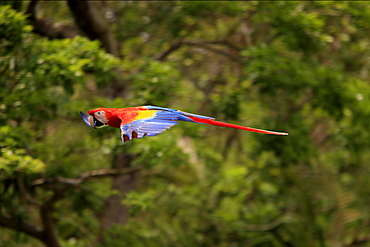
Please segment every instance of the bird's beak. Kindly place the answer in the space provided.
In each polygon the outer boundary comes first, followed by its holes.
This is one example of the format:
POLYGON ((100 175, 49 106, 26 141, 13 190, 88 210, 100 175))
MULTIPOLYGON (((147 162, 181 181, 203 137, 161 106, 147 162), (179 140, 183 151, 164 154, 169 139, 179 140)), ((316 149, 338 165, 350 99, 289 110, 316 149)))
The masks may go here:
POLYGON ((94 127, 95 129, 94 120, 93 116, 89 115, 89 116, 86 115, 82 112, 80 112, 80 115, 83 120, 86 124, 87 125, 90 127, 94 127))
POLYGON ((101 127, 105 126, 105 124, 98 120, 98 119, 91 115, 88 115, 88 116, 81 112, 80 111, 80 115, 83 120, 86 124, 87 125, 90 127, 92 127, 96 129, 96 127, 101 127))
POLYGON ((96 129, 95 124, 94 117, 91 115, 88 116, 88 120, 90 124, 90 125, 96 129))

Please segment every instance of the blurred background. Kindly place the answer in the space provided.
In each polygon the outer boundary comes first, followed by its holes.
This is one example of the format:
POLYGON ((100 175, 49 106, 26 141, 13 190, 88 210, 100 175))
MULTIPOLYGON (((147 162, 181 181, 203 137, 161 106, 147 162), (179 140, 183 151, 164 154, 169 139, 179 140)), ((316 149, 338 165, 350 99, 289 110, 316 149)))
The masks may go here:
POLYGON ((175 1, 171 2, 105 1, 17 1, 7 0, 0 3, 0 246, 78 246, 94 246, 274 246, 325 247, 370 246, 370 88, 369 79, 370 57, 370 5, 365 2, 282 1, 216 2, 175 1), (96 130, 87 127, 80 118, 79 111, 85 112, 97 107, 129 107, 150 104, 214 117, 219 120, 252 127, 288 132, 289 136, 264 135, 238 130, 183 122, 159 136, 139 139, 122 144, 119 129, 107 128, 96 130))

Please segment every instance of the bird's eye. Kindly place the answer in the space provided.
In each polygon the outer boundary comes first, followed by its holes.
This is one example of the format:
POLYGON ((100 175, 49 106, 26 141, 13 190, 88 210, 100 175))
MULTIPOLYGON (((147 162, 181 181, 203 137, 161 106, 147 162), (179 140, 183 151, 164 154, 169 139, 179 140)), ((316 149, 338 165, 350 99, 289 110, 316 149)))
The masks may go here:
POLYGON ((99 115, 102 113, 99 111, 96 113, 99 115))

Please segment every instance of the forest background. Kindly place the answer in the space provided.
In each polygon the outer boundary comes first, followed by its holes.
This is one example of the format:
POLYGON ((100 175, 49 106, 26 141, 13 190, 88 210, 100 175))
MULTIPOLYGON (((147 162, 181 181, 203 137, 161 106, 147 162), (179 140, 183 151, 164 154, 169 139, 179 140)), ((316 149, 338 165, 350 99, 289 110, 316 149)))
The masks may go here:
POLYGON ((370 86, 369 82, 370 54, 370 4, 366 2, 285 1, 213 2, 175 1, 171 2, 105 1, 9 1, 1 1, 0 15, 0 246, 239 246, 321 246, 370 246, 370 86), (97 131, 87 127, 78 114, 97 107, 127 107, 139 105, 156 105, 214 117, 219 120, 248 126, 287 132, 289 136, 262 135, 244 131, 183 122, 159 136, 134 140, 122 145, 118 129, 106 128, 97 131))

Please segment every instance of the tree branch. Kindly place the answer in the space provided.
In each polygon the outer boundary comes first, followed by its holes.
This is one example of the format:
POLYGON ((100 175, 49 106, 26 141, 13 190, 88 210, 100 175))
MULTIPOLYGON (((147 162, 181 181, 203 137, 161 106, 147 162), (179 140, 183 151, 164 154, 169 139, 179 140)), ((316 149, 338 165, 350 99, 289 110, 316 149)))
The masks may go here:
POLYGON ((278 219, 269 223, 261 224, 253 224, 247 225, 244 229, 247 231, 270 231, 285 223, 285 220, 283 219, 278 219))
POLYGON ((186 66, 181 66, 180 69, 183 74, 187 77, 190 82, 192 82, 195 87, 206 95, 205 90, 200 84, 198 80, 192 76, 190 72, 188 70, 186 66))
POLYGON ((227 46, 238 52, 242 49, 233 44, 225 40, 216 40, 214 41, 205 41, 202 43, 209 44, 219 44, 227 46))
POLYGON ((20 194, 20 199, 24 204, 28 204, 33 206, 40 207, 40 206, 36 201, 31 198, 27 192, 26 187, 24 183, 24 180, 22 174, 17 174, 16 177, 17 184, 20 194))
POLYGON ((76 25, 92 40, 100 40, 103 48, 109 53, 110 53, 116 57, 119 57, 118 46, 116 41, 113 35, 109 30, 107 22, 100 15, 94 6, 89 1, 71 0, 67 0, 70 9, 74 17, 76 25))
MULTIPOLYGON (((38 208, 43 228, 41 229, 34 225, 24 222, 21 217, 8 217, 0 215, 0 226, 8 228, 17 231, 22 232, 39 240, 49 247, 61 247, 55 229, 56 229, 54 221, 52 215, 54 211, 54 206, 57 201, 63 199, 65 194, 66 188, 58 188, 53 190, 53 194, 48 200, 41 205, 38 206, 38 208)), ((19 181, 17 177, 18 187, 19 185, 19 181)), ((34 205, 39 205, 35 203, 34 205)), ((22 191, 22 188, 19 189, 22 191)), ((21 194, 25 192, 23 191, 21 194)))
MULTIPOLYGON (((112 180, 112 184, 111 189, 120 193, 111 195, 106 199, 104 208, 101 212, 100 217, 100 227, 101 233, 108 229, 114 225, 126 225, 130 217, 129 206, 122 204, 122 200, 127 193, 136 189, 139 182, 140 173, 138 172, 136 167, 131 167, 133 161, 136 157, 136 155, 131 155, 123 152, 119 152, 113 160, 111 166, 114 171, 131 171, 127 174, 117 174, 112 180)), ((104 246, 103 234, 99 234, 99 238, 104 246)))
POLYGON ((29 235, 38 239, 41 239, 43 234, 43 231, 35 226, 21 221, 17 221, 17 220, 10 217, 1 216, 0 214, 0 226, 4 227, 21 232, 25 233, 25 234, 29 235))
POLYGON ((69 186, 76 186, 86 181, 88 181, 97 178, 114 177, 119 175, 128 174, 139 170, 141 169, 140 165, 135 167, 124 168, 120 168, 102 169, 89 171, 81 174, 79 177, 75 178, 54 177, 52 178, 44 178, 38 179, 32 182, 32 186, 43 186, 57 183, 62 184, 69 186))
POLYGON ((232 61, 234 62, 241 63, 240 59, 241 58, 225 51, 215 48, 209 45, 205 42, 189 41, 183 41, 183 44, 191 46, 196 46, 206 50, 213 51, 211 52, 217 53, 226 57, 232 61))
POLYGON ((26 13, 28 16, 27 20, 28 18, 29 23, 33 26, 33 32, 38 34, 49 38, 50 39, 56 39, 71 38, 75 37, 78 33, 77 29, 75 27, 67 25, 63 25, 55 26, 49 23, 42 19, 37 19, 37 7, 39 3, 39 0, 31 0, 27 8, 26 13))
POLYGON ((349 247, 364 246, 364 244, 368 243, 369 241, 370 243, 370 237, 363 237, 361 238, 357 238, 353 239, 351 243, 343 245, 343 247, 349 247))
MULTIPOLYGON (((75 22, 79 29, 85 33, 90 40, 99 40, 101 44, 105 51, 111 54, 116 57, 120 57, 119 46, 113 34, 109 29, 109 27, 106 21, 98 12, 91 1, 71 0, 67 0, 70 9, 74 17, 75 22)), ((124 80, 123 73, 118 66, 115 70, 118 76, 118 78, 111 81, 111 86, 107 87, 103 90, 103 94, 111 98, 124 97, 126 96, 128 85, 126 80, 124 80)))
POLYGON ((173 52, 179 49, 183 44, 182 40, 174 42, 167 50, 158 54, 152 59, 160 61, 165 61, 168 56, 173 52))
POLYGON ((48 247, 59 247, 61 246, 58 239, 57 235, 55 231, 55 225, 54 221, 52 217, 54 210, 55 203, 59 200, 64 198, 65 193, 65 189, 61 189, 61 190, 56 191, 55 190, 53 195, 40 207, 40 215, 43 225, 44 228, 43 233, 41 239, 48 247))
POLYGON ((240 51, 240 49, 227 41, 217 41, 219 40, 213 41, 188 41, 178 40, 173 43, 168 49, 158 54, 153 57, 154 60, 163 61, 165 61, 168 56, 173 52, 177 50, 183 46, 184 45, 192 46, 196 46, 206 50, 212 51, 212 52, 220 54, 228 58, 232 61, 241 63, 240 62, 240 58, 232 54, 222 50, 210 46, 210 44, 222 44, 227 46, 231 48, 236 51, 240 51))
POLYGON ((40 205, 35 202, 29 197, 27 193, 21 177, 17 176, 17 182, 21 195, 21 200, 25 200, 26 203, 29 203, 39 208, 39 212, 43 227, 43 230, 36 227, 36 226, 14 219, 11 217, 0 216, 0 226, 22 232, 38 239, 43 242, 46 246, 53 247, 61 247, 55 230, 55 224, 52 215, 54 211, 54 207, 56 202, 63 199, 68 188, 79 185, 83 182, 97 178, 113 177, 136 172, 142 168, 138 166, 136 167, 122 168, 104 169, 94 170, 83 173, 77 178, 67 178, 59 177, 38 179, 32 182, 32 186, 47 186, 53 190, 53 194, 47 201, 40 205))

